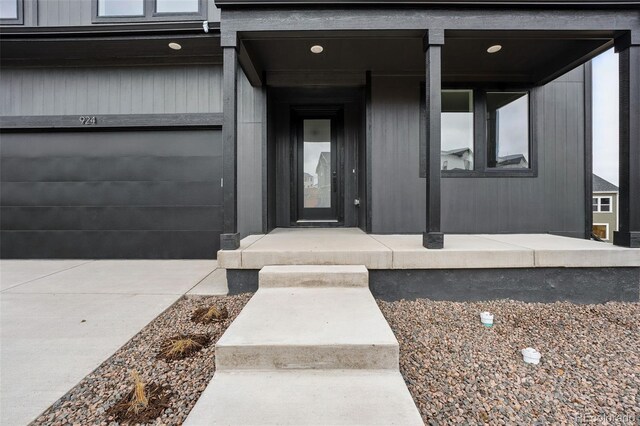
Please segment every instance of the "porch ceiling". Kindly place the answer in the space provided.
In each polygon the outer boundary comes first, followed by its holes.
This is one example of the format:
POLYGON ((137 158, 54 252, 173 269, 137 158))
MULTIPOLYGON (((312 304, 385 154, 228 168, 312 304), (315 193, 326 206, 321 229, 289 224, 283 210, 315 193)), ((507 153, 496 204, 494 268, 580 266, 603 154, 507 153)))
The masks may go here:
MULTIPOLYGON (((595 56, 612 45, 615 33, 600 31, 554 31, 550 32, 532 31, 447 31, 442 56, 443 82, 515 83, 535 85, 546 83, 595 56), (495 44, 502 44, 502 50, 495 54, 487 54, 487 48, 495 44)), ((423 75, 425 71, 425 58, 423 48, 423 32, 410 31, 392 32, 312 32, 246 33, 242 35, 243 48, 246 54, 245 61, 249 58, 257 76, 266 71, 268 81, 271 76, 285 73, 309 76, 345 73, 363 73, 368 70, 377 73, 390 73, 423 75), (318 43, 325 48, 322 54, 311 54, 310 47, 318 43)))

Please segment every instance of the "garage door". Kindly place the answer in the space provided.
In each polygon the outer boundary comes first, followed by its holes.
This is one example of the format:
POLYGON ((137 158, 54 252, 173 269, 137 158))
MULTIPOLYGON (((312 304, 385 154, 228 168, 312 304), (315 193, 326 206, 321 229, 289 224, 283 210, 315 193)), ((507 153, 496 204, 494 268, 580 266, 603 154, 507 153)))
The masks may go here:
POLYGON ((219 246, 219 237, 222 227, 222 155, 221 130, 190 130, 82 131, 7 133, 1 135, 0 255, 4 258, 214 258, 219 246))

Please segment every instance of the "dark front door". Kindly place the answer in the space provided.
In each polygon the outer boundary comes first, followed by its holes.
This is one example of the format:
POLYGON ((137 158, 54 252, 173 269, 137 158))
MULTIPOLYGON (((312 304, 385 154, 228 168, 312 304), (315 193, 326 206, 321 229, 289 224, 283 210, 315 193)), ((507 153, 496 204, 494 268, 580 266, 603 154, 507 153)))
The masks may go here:
POLYGON ((293 158, 292 170, 295 170, 294 187, 291 192, 293 196, 292 205, 295 209, 294 218, 297 224, 303 226, 307 224, 315 226, 323 224, 338 224, 342 223, 341 208, 343 195, 342 180, 340 175, 341 153, 342 149, 339 145, 338 133, 341 122, 341 109, 326 107, 322 108, 306 107, 296 109, 294 123, 295 156, 293 158))

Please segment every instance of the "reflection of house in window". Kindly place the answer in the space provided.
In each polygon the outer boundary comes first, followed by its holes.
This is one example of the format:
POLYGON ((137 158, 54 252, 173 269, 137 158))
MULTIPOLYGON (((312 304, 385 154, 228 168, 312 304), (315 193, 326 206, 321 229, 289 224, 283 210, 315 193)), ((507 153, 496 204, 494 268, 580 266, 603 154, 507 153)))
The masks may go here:
POLYGON ((319 201, 317 207, 331 207, 331 156, 330 152, 321 152, 316 169, 316 173, 318 177, 318 184, 317 182, 318 189, 319 201))
POLYGON ((441 152, 441 170, 473 170, 473 151, 469 148, 461 148, 441 152))
POLYGON ((517 168, 519 169, 524 168, 528 168, 528 162, 523 154, 512 154, 514 155, 509 155, 501 157, 498 157, 498 159, 496 167, 503 168, 517 168))
POLYGON ((304 175, 304 187, 306 188, 310 188, 314 186, 314 179, 313 175, 310 174, 305 172, 304 175))

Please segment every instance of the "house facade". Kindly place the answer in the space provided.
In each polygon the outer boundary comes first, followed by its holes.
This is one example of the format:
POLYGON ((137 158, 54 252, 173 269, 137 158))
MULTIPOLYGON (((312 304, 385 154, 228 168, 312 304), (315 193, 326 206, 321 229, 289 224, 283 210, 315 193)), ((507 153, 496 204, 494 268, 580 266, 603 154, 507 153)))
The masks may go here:
POLYGON ((618 230, 618 187, 602 178, 594 174, 593 179, 593 234, 602 240, 608 242, 613 242, 614 232, 618 230))
POLYGON ((0 13, 0 124, 2 129, 1 256, 7 258, 212 258, 221 249, 237 249, 242 237, 285 227, 356 227, 374 234, 423 233, 425 248, 442 249, 448 234, 548 233, 589 239, 592 231, 591 110, 591 58, 614 46, 620 59, 620 198, 619 228, 613 244, 640 247, 640 14, 637 1, 510 1, 410 0, 406 1, 180 0, 17 0, 2 2, 0 13))

